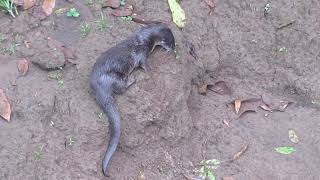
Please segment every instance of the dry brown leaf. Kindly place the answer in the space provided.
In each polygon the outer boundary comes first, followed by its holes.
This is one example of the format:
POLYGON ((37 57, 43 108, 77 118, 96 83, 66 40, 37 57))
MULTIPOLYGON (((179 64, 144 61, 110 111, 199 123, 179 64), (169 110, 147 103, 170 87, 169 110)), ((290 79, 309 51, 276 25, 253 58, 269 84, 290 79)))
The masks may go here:
POLYGON ((132 15, 133 11, 133 6, 131 5, 125 5, 123 8, 119 9, 117 9, 113 10, 112 15, 116 16, 117 17, 129 16, 132 15))
POLYGON ((226 176, 222 177, 222 180, 234 180, 234 178, 230 176, 226 176))
POLYGON ((102 7, 105 7, 118 8, 120 7, 120 0, 105 0, 102 5, 102 7))
POLYGON ((241 103, 241 107, 239 113, 238 112, 239 116, 239 117, 248 112, 256 112, 258 107, 261 105, 262 100, 259 98, 251 98, 249 99, 243 100, 241 103))
POLYGON ((23 6, 23 10, 24 8, 25 10, 30 8, 34 6, 36 4, 36 0, 24 0, 23 6))
POLYGON ((280 101, 280 106, 276 109, 282 112, 286 111, 285 110, 288 106, 289 105, 294 102, 284 101, 280 101))
POLYGON ((52 13, 55 6, 55 0, 44 0, 42 7, 43 10, 46 15, 48 16, 52 13))
POLYGON ((233 161, 239 159, 240 157, 241 156, 246 152, 248 148, 248 144, 244 145, 243 145, 240 150, 240 151, 235 154, 232 159, 233 161))
POLYGON ((135 13, 134 13, 130 16, 132 17, 132 21, 136 22, 137 23, 149 25, 147 24, 157 24, 162 23, 164 22, 158 21, 146 20, 145 18, 140 15, 139 15, 135 13))
POLYGON ((25 47, 28 49, 30 49, 31 45, 31 43, 30 42, 25 40, 24 43, 25 47))
POLYGON ((240 110, 241 106, 241 101, 239 98, 235 100, 234 103, 235 110, 236 114, 238 114, 240 110))
POLYGON ((28 71, 29 67, 28 61, 24 58, 22 59, 18 62, 18 69, 19 73, 23 76, 25 76, 28 71))
POLYGON ((228 121, 227 120, 223 120, 223 123, 228 127, 230 127, 230 125, 228 121))
POLYGON ((214 8, 214 4, 213 0, 204 0, 206 4, 210 7, 210 9, 214 8))
POLYGON ((287 107, 292 103, 294 102, 279 100, 271 96, 265 95, 266 94, 262 95, 262 102, 268 106, 272 111, 279 111, 284 112, 287 107))
POLYGON ((231 94, 231 90, 230 89, 226 84, 224 81, 220 81, 216 82, 214 85, 210 85, 210 87, 208 84, 208 89, 213 91, 218 94, 223 95, 231 94))
POLYGON ((34 6, 36 2, 36 0, 13 0, 14 4, 16 4, 18 6, 22 6, 25 10, 30 8, 34 6))
POLYGON ((273 112, 271 108, 267 105, 264 103, 262 101, 260 107, 264 110, 266 111, 273 112))
POLYGON ((11 113, 11 106, 3 90, 1 88, 0 90, 0 116, 9 122, 10 121, 11 113))
POLYGON ((208 85, 209 84, 203 84, 203 85, 198 87, 198 93, 202 95, 206 95, 207 91, 208 87, 207 89, 208 85))

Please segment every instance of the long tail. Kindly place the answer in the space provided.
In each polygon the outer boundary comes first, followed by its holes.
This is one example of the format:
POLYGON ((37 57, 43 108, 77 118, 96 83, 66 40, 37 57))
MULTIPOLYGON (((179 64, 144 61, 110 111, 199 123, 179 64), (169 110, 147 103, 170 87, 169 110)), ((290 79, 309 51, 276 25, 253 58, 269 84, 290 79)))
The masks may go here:
POLYGON ((117 148, 120 138, 121 130, 120 115, 113 98, 111 94, 105 89, 99 89, 101 90, 97 89, 96 94, 96 100, 98 104, 103 110, 104 112, 107 116, 108 117, 111 131, 111 135, 108 147, 103 159, 102 164, 103 171, 104 175, 106 175, 107 169, 109 162, 117 148))

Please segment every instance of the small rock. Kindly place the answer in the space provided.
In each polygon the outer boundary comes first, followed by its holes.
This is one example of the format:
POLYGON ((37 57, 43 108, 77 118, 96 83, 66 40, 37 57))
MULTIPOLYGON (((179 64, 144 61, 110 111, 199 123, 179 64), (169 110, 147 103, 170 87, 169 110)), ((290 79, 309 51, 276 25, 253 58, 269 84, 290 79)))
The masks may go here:
POLYGON ((31 61, 34 64, 38 66, 42 69, 46 70, 50 70, 59 69, 60 67, 64 67, 65 63, 64 57, 63 53, 59 50, 55 48, 50 48, 52 49, 48 49, 45 51, 40 52, 38 55, 33 57, 31 61))

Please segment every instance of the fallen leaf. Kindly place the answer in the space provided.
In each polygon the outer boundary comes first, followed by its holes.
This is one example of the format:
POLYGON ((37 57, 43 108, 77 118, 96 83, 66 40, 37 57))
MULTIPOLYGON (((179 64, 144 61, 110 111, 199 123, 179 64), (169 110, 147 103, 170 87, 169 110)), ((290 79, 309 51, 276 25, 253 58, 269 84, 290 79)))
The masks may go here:
POLYGON ((285 110, 288 106, 288 105, 292 103, 293 102, 285 101, 280 101, 280 106, 275 110, 278 110, 282 112, 286 111, 285 110))
POLYGON ((264 110, 271 112, 273 112, 271 108, 263 102, 262 101, 260 107, 264 110))
POLYGON ((132 15, 133 11, 133 7, 132 5, 128 5, 126 4, 123 8, 119 9, 117 9, 113 10, 112 15, 113 15, 117 17, 121 17, 128 16, 132 15))
POLYGON ((223 95, 231 94, 231 90, 230 89, 226 84, 224 81, 219 81, 217 82, 213 85, 208 86, 208 89, 218 94, 223 95))
POLYGON ((241 106, 241 100, 240 99, 236 99, 234 102, 234 105, 236 114, 238 114, 240 110, 241 106))
POLYGON ((24 59, 21 59, 18 63, 18 69, 19 73, 23 76, 25 76, 28 71, 29 67, 28 61, 27 60, 23 58, 24 59))
POLYGON ((68 8, 60 8, 56 10, 53 12, 57 15, 63 14, 68 11, 68 8))
POLYGON ((214 4, 213 0, 204 0, 207 5, 208 5, 210 9, 213 9, 214 8, 214 4))
POLYGON ((76 8, 70 8, 68 12, 67 13, 67 17, 72 17, 76 18, 80 16, 80 14, 77 10, 76 8))
POLYGON ((234 161, 240 158, 240 156, 241 156, 247 151, 248 147, 248 145, 243 145, 240 150, 240 151, 235 154, 232 159, 234 161))
POLYGON ((11 106, 3 90, 1 88, 0 90, 0 116, 9 122, 10 121, 11 113, 11 106))
POLYGON ((120 7, 120 0, 105 0, 102 5, 102 7, 105 7, 118 8, 120 7))
POLYGON ((31 43, 30 42, 25 40, 24 43, 25 47, 28 49, 30 49, 31 45, 31 43))
POLYGON ((179 28, 183 28, 184 27, 186 23, 186 19, 184 10, 181 7, 179 3, 175 0, 168 0, 168 2, 172 15, 173 21, 179 28))
POLYGON ((201 161, 200 165, 201 164, 204 165, 213 166, 217 166, 221 164, 221 161, 217 159, 211 159, 209 160, 205 160, 201 161))
POLYGON ((206 95, 208 87, 208 84, 204 84, 198 87, 198 93, 202 95, 206 95))
POLYGON ((162 23, 161 21, 157 21, 147 20, 141 16, 135 13, 134 13, 130 16, 132 17, 132 21, 133 21, 137 23, 149 25, 147 24, 158 24, 162 23))
POLYGON ((275 151, 281 154, 287 154, 285 155, 291 154, 297 150, 293 147, 283 146, 285 147, 280 147, 274 148, 275 151))
POLYGON ((299 142, 299 138, 294 130, 290 129, 288 132, 289 137, 290 141, 294 143, 298 143, 299 142))
POLYGON ((207 174, 208 179, 211 180, 215 180, 216 179, 214 174, 210 171, 208 171, 207 174))
POLYGON ((261 96, 262 98, 263 103, 267 105, 271 109, 274 111, 279 111, 284 112, 287 107, 292 103, 293 103, 293 102, 281 100, 279 100, 275 98, 264 94, 264 95, 261 96))
POLYGON ((256 112, 258 107, 262 104, 260 103, 262 102, 260 98, 252 98, 244 100, 241 103, 241 107, 238 114, 239 114, 239 117, 248 112, 256 112))
POLYGON ((36 0, 24 0, 23 9, 26 10, 32 7, 36 4, 36 0))
POLYGON ((222 180, 234 180, 234 178, 230 176, 226 176, 222 177, 222 180))
POLYGON ((18 6, 22 6, 25 10, 30 8, 35 5, 36 1, 37 0, 13 0, 14 4, 16 4, 18 6))
POLYGON ((230 127, 230 125, 228 121, 227 120, 223 120, 223 123, 228 127, 230 127))
POLYGON ((55 6, 55 0, 44 0, 42 7, 43 10, 46 15, 48 16, 52 13, 55 6))

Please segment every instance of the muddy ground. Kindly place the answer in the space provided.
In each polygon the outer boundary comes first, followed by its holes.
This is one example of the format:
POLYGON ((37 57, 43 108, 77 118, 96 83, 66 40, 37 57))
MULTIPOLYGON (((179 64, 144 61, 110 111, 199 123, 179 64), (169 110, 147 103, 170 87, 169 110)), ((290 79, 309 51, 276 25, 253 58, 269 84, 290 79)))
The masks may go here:
MULTIPOLYGON (((93 5, 85 5, 85 1, 57 1, 56 8, 76 7, 82 15, 78 18, 69 18, 64 15, 53 15, 42 21, 33 17, 26 11, 21 11, 18 18, 12 19, 6 14, 0 13, 0 32, 4 39, 0 44, 1 49, 0 62, 0 88, 4 89, 13 108, 11 122, 0 121, 0 180, 87 179, 93 180, 104 179, 187 179, 191 177, 193 169, 203 160, 212 159, 227 160, 240 150, 243 145, 248 144, 248 149, 238 160, 223 163, 214 172, 217 180, 225 176, 232 176, 236 180, 279 179, 320 179, 320 124, 319 120, 320 110, 320 30, 320 2, 315 0, 302 1, 298 0, 257 1, 251 0, 215 0, 215 8, 209 16, 209 9, 202 0, 185 0, 180 2, 187 15, 187 23, 184 29, 180 31, 172 22, 170 25, 176 37, 178 58, 173 55, 167 55, 158 48, 149 59, 151 70, 149 74, 137 70, 134 74, 138 82, 117 100, 122 118, 122 135, 120 145, 111 162, 108 177, 102 175, 100 163, 109 137, 108 122, 90 94, 88 78, 92 66, 100 53, 124 39, 141 25, 111 16, 111 9, 100 7, 96 1, 93 5), (47 72, 32 64, 27 75, 16 79, 18 74, 17 63, 22 58, 32 61, 41 59, 54 62, 58 57, 46 52, 53 48, 47 45, 48 36, 63 43, 75 52, 77 65, 69 64, 59 71, 47 72), (238 118, 233 111, 227 108, 226 104, 238 97, 245 99, 262 95, 294 102, 283 112, 270 113, 260 109, 255 113, 248 113, 238 118), (212 83, 224 80, 231 89, 231 95, 220 95, 210 91, 205 96, 198 94, 197 84, 212 83), (104 14, 109 26, 103 33, 96 29, 96 21, 100 19, 100 11, 104 14), (287 155, 275 153, 274 148, 281 146, 294 146, 297 152, 287 155), (81 37, 80 26, 85 20, 93 28, 86 38, 81 37), (294 144, 288 138, 288 129, 294 129, 300 138, 300 143, 294 144), (193 59, 185 45, 186 40, 195 46, 198 59, 193 59), (24 44, 25 39, 31 43, 31 48, 27 49, 24 44), (266 14, 264 8, 268 2, 271 8, 266 14), (58 73, 62 78, 51 78, 58 73), (8 47, 19 43, 13 50, 8 47), (222 121, 230 121, 229 126, 222 121)), ((142 17, 170 22, 171 17, 166 0, 136 0, 131 2, 142 17)))

